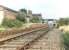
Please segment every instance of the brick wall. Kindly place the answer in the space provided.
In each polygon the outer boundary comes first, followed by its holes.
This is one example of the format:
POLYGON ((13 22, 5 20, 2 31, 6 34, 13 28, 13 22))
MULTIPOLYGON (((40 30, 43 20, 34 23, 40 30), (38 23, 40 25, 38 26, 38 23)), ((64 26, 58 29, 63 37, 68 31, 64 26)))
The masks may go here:
POLYGON ((17 13, 7 10, 5 10, 5 16, 8 20, 9 19, 15 20, 16 18, 17 13))

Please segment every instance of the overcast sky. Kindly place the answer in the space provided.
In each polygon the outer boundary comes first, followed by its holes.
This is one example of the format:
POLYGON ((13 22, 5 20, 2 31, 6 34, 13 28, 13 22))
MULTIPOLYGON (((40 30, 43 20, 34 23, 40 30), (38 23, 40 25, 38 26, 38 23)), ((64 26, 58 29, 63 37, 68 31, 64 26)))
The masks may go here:
POLYGON ((69 15, 69 0, 0 0, 0 5, 3 5, 12 9, 17 10, 22 8, 26 8, 28 11, 29 9, 33 11, 33 13, 42 13, 44 19, 45 18, 55 18, 68 17, 69 15))

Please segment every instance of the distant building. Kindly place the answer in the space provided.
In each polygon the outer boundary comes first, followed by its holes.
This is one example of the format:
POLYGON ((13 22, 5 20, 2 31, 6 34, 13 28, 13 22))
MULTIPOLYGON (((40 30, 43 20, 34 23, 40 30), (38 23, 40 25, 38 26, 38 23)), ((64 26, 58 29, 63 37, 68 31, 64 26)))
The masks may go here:
POLYGON ((16 18, 16 14, 17 16, 18 12, 7 7, 0 5, 0 23, 1 25, 4 18, 10 19, 13 20, 17 19, 16 18))
POLYGON ((40 14, 33 14, 31 10, 28 10, 27 19, 27 21, 29 21, 33 18, 38 18, 42 24, 42 15, 40 14))

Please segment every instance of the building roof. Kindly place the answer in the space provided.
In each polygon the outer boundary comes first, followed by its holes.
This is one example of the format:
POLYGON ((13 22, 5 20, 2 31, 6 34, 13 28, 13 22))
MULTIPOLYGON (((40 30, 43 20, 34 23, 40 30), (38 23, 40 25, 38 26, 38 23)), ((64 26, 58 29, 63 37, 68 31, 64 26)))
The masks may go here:
POLYGON ((40 14, 32 14, 32 16, 43 16, 40 14))
POLYGON ((49 21, 56 21, 56 19, 46 19, 49 21))
POLYGON ((0 7, 3 7, 5 9, 13 12, 18 13, 18 12, 14 10, 4 6, 0 5, 0 7))

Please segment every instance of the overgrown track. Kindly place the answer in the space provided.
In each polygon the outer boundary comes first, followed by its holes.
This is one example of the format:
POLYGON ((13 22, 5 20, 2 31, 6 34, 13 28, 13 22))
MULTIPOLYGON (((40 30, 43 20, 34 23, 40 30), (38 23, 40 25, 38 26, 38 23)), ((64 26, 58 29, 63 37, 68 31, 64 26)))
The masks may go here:
POLYGON ((12 38, 5 40, 1 41, 2 44, 0 46, 0 50, 24 50, 28 48, 33 42, 43 35, 48 31, 48 28, 39 28, 41 29, 34 30, 30 32, 27 33, 29 34, 22 34, 13 38, 12 38))

